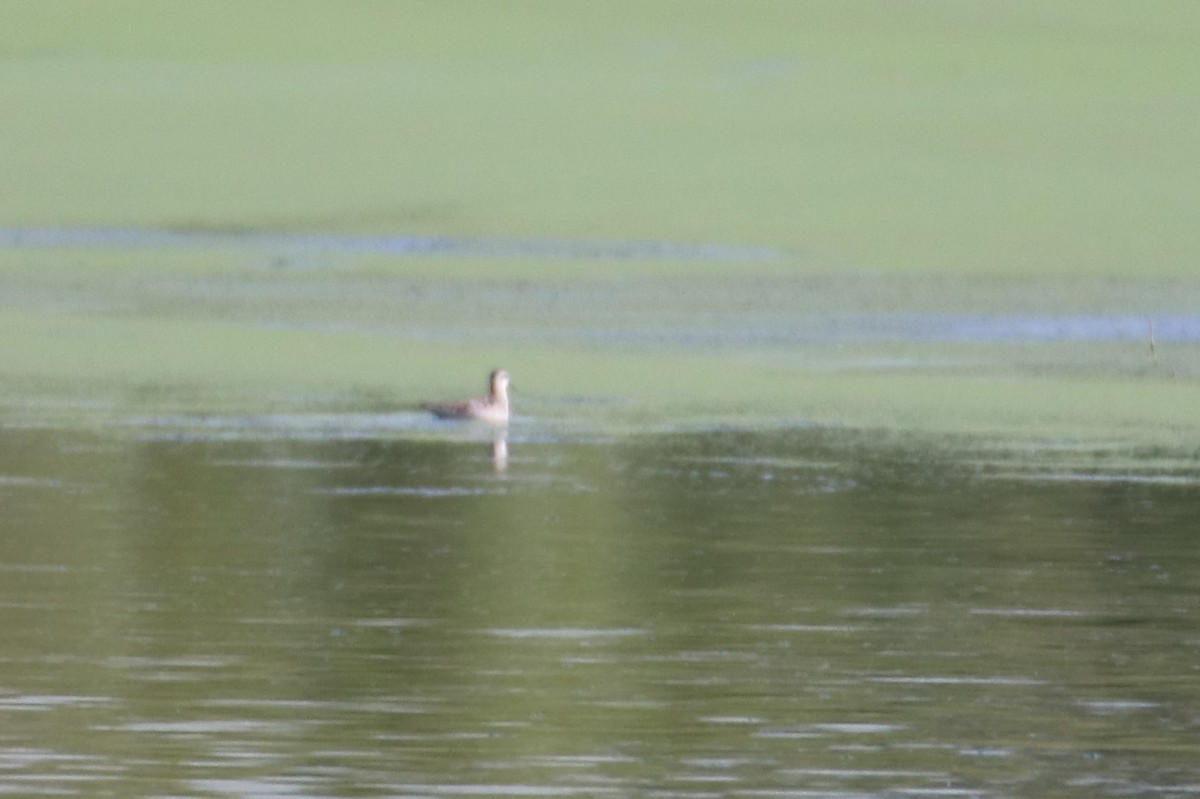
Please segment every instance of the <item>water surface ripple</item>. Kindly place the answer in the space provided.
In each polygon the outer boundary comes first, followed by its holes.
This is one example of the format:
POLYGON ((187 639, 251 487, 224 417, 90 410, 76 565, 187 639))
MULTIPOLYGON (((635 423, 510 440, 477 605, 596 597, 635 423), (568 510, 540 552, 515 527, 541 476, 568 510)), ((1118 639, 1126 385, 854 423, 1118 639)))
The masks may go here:
POLYGON ((0 792, 17 795, 108 796, 510 797, 514 796, 829 797, 1189 796, 1199 794, 1200 560, 1193 537, 1200 504, 1192 483, 1041 480, 1046 464, 821 430, 666 434, 606 443, 515 439, 507 470, 496 471, 487 441, 359 434, 325 439, 268 429, 243 439, 0 427, 0 625, 0 792))

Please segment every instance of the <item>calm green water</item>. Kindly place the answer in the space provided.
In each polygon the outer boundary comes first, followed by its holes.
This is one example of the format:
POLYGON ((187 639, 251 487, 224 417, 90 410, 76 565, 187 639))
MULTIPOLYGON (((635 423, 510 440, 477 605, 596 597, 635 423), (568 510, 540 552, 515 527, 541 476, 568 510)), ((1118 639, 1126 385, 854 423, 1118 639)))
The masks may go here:
POLYGON ((1090 467, 1045 469, 1031 453, 805 428, 759 433, 721 431, 602 440, 545 435, 534 421, 514 426, 503 460, 486 433, 450 427, 409 432, 381 417, 378 426, 272 427, 230 423, 187 434, 138 422, 91 432, 46 428, 0 428, 0 792, 22 795, 330 797, 502 796, 811 797, 1189 796, 1200 793, 1200 558, 1196 550, 1197 473, 1181 467, 1138 473, 1090 467))

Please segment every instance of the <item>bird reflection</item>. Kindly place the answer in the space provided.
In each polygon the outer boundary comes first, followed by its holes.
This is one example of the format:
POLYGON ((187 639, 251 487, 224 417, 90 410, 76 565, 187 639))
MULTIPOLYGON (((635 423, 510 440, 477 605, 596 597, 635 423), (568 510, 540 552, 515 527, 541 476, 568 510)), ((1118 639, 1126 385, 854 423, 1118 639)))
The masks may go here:
POLYGON ((507 427, 502 426, 493 431, 493 435, 491 447, 493 470, 497 473, 503 473, 507 467, 508 458, 507 427))

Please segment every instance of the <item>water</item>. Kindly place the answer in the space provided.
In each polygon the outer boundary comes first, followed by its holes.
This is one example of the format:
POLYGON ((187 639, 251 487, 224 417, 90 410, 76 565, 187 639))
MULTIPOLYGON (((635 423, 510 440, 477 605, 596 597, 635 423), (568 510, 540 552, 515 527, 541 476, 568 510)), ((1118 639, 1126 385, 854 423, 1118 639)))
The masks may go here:
POLYGON ((1200 794, 1200 559, 1193 539, 1200 510, 1196 469, 1149 460, 1141 471, 1069 451, 1035 454, 984 443, 956 446, 811 428, 762 432, 716 431, 620 438, 561 438, 518 425, 499 460, 489 437, 447 428, 412 434, 354 423, 340 434, 272 426, 172 430, 135 420, 122 429, 0 429, 0 794, 68 796, 352 797, 485 796, 825 797, 1186 796, 1200 794))
POLYGON ((414 255, 443 255, 460 257, 637 260, 656 259, 686 261, 773 261, 784 257, 782 252, 768 248, 746 247, 718 244, 692 244, 652 241, 583 241, 563 239, 540 239, 336 234, 332 233, 269 233, 246 231, 171 230, 139 228, 27 228, 0 227, 0 248, 82 248, 94 251, 98 248, 146 248, 170 250, 234 248, 269 251, 281 259, 286 255, 322 253, 399 256, 414 255))
MULTIPOLYGON (((633 291, 619 284, 577 286, 586 296, 583 302, 565 303, 573 288, 556 281, 535 291, 529 282, 489 285, 484 303, 511 310, 534 303, 527 313, 544 324, 554 305, 568 304, 568 322, 549 325, 552 340, 570 339, 591 347, 601 344, 703 348, 732 345, 758 347, 867 342, 969 343, 1040 342, 1151 342, 1193 344, 1200 342, 1200 314, 1183 310, 1196 289, 1193 283, 1159 283, 1149 287, 1111 281, 1054 281, 1045 277, 1008 284, 950 277, 887 279, 874 275, 822 274, 800 282, 794 272, 765 286, 745 267, 802 258, 801 254, 723 244, 687 244, 665 241, 597 241, 156 229, 148 228, 0 227, 0 252, 34 250, 96 253, 154 251, 171 253, 235 251, 252 261, 267 255, 274 272, 329 271, 329 258, 448 256, 457 258, 530 259, 559 263, 668 261, 694 265, 715 261, 741 264, 733 279, 725 275, 716 288, 716 308, 691 300, 683 311, 668 306, 681 303, 678 296, 652 298, 654 314, 630 329, 612 330, 613 313, 627 314, 646 293, 644 285, 633 291), (579 305, 599 307, 605 326, 581 324, 588 310, 579 305), (1069 307, 1083 297, 1103 296, 1102 310, 1069 307), (831 306, 849 299, 852 311, 833 311, 831 306), (738 324, 731 329, 729 307, 738 307, 738 324), (1030 313, 1030 307, 1045 303, 1052 297, 1044 313, 1030 313), (916 311, 933 297, 934 309, 916 311), (604 302, 614 290, 624 295, 604 302)), ((290 280, 256 274, 257 291, 243 278, 238 293, 231 293, 227 281, 180 280, 188 303, 250 304, 254 318, 265 324, 263 299, 277 310, 288 301, 327 304, 353 290, 341 276, 310 291, 315 300, 290 280)), ((309 307, 301 319, 275 320, 278 327, 326 330, 393 331, 398 324, 394 308, 388 306, 387 326, 363 322, 364 300, 388 298, 396 285, 370 285, 350 318, 314 320, 309 307)), ((69 286, 57 283, 32 295, 40 303, 62 304, 85 284, 76 277, 69 286)), ((117 305, 127 310, 131 295, 148 292, 143 278, 119 290, 117 305)), ((448 325, 421 331, 426 339, 462 337, 461 325, 448 325)), ((97 302, 96 286, 88 286, 84 295, 89 306, 97 302)), ((454 280, 449 289, 461 304, 462 282, 454 280)), ((158 270, 154 283, 169 283, 158 270)))

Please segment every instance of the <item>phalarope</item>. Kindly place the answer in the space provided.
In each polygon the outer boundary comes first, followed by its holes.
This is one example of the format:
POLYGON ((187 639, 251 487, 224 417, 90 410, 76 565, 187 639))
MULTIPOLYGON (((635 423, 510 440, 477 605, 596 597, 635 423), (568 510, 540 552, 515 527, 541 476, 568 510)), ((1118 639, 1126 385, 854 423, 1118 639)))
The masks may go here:
POLYGON ((428 403, 421 406, 441 419, 478 420, 498 424, 507 424, 509 417, 509 402, 508 397, 509 375, 504 369, 498 369, 491 372, 489 379, 489 393, 486 397, 470 399, 462 402, 442 403, 428 403))

